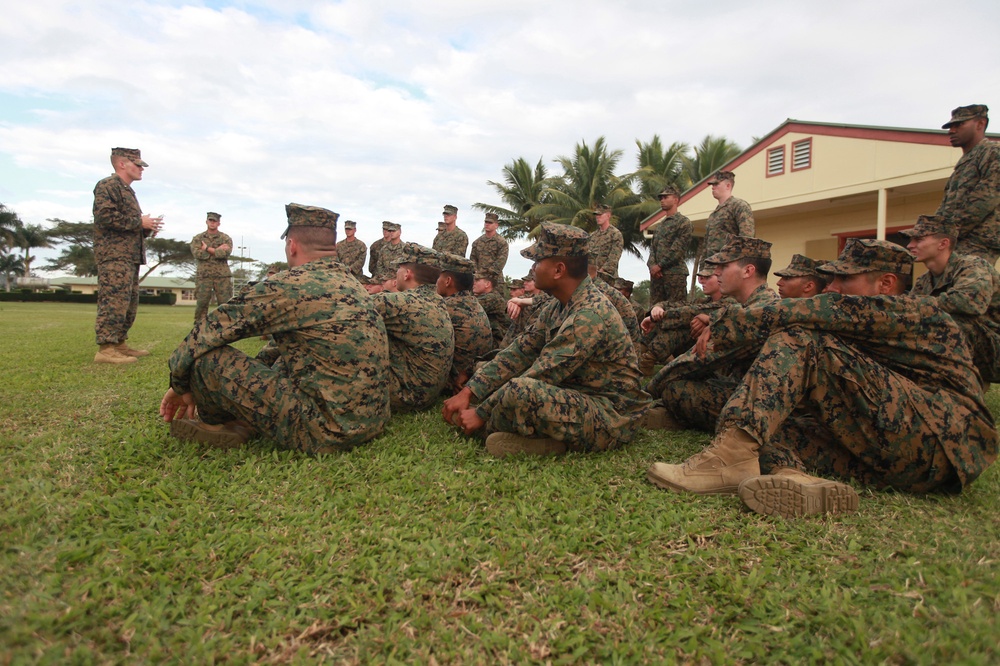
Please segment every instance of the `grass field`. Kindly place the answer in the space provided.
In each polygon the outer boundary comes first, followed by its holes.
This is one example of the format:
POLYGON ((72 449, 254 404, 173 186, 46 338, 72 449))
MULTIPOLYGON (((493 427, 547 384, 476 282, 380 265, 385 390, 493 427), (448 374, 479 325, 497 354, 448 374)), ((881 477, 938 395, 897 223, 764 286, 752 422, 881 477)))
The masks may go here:
MULTIPOLYGON (((312 458, 257 440, 244 449, 221 451, 173 441, 155 412, 166 386, 166 358, 190 327, 191 308, 143 306, 129 342, 154 354, 126 367, 92 364, 94 306, 3 303, 0 307, 4 380, 0 386, 0 664, 156 662, 301 663, 784 663, 997 664, 1000 656, 1000 471, 992 467, 961 497, 861 492, 861 510, 849 516, 788 521, 747 513, 735 497, 695 497, 664 493, 645 481, 644 469, 655 460, 679 461, 707 444, 707 434, 646 433, 621 452, 545 459, 490 459, 479 444, 444 425, 438 411, 394 418, 385 436, 349 454, 312 458)), ((1000 407, 1000 393, 988 396, 995 414, 1000 407)))

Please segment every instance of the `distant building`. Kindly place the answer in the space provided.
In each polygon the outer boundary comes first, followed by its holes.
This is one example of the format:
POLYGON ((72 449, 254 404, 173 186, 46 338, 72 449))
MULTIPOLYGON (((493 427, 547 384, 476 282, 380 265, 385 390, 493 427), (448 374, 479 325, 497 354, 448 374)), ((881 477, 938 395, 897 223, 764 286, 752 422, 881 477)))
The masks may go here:
MULTIPOLYGON (((946 131, 805 122, 789 119, 723 167, 737 175, 733 195, 747 201, 753 209, 757 236, 772 242, 773 267, 779 269, 789 263, 793 254, 800 253, 816 259, 835 259, 849 237, 885 239, 905 245, 908 240, 896 232, 913 226, 918 215, 935 213, 942 198, 945 184, 962 152, 950 146, 946 131)), ((681 195, 680 211, 692 220, 696 235, 703 235, 707 218, 717 205, 705 178, 681 195)), ((643 221, 641 227, 647 236, 663 216, 659 211, 643 221)), ((990 134, 988 140, 1000 140, 1000 135, 990 134)))
MULTIPOLYGON (((196 305, 195 292, 195 282, 181 278, 159 277, 148 277, 139 284, 140 295, 158 296, 163 293, 173 293, 177 294, 176 305, 183 305, 192 306, 196 305)), ((87 294, 97 293, 97 277, 73 277, 50 278, 50 285, 54 288, 66 288, 72 291, 87 294)))

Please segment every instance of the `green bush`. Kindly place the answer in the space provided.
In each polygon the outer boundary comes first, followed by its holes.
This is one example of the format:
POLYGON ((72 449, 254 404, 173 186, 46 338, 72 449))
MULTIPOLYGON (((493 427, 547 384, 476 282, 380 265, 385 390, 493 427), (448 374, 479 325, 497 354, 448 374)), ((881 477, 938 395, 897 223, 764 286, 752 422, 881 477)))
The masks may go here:
MULTIPOLYGON (((20 290, 16 292, 0 292, 0 302, 52 302, 75 303, 97 303, 97 294, 85 294, 77 292, 31 292, 27 290, 20 290)), ((175 293, 169 292, 154 296, 140 295, 139 300, 140 304, 149 305, 172 305, 176 304, 177 297, 175 293)))

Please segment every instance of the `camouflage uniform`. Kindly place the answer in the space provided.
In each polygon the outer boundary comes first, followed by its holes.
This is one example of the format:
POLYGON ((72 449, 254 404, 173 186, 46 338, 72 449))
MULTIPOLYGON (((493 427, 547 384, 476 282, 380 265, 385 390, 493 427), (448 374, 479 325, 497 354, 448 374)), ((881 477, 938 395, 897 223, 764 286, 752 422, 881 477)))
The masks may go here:
POLYGON ((373 278, 377 279, 386 275, 395 275, 397 263, 404 254, 406 246, 406 242, 401 242, 394 244, 390 242, 386 242, 379 250, 377 263, 372 273, 373 278))
POLYGON ((721 250, 730 236, 746 236, 751 237, 755 235, 755 224, 751 207, 744 201, 735 197, 731 197, 723 203, 719 204, 715 210, 711 213, 706 223, 705 247, 704 252, 705 256, 709 256, 721 250))
POLYGON ((95 331, 97 345, 117 344, 125 341, 136 317, 139 297, 139 266, 145 264, 144 240, 151 232, 142 228, 142 212, 133 189, 116 174, 103 179, 96 184, 94 191, 93 215, 94 219, 94 253, 98 277, 98 298, 95 331))
POLYGON ((441 252, 446 252, 464 257, 468 248, 469 242, 467 234, 457 227, 452 231, 445 230, 438 234, 433 241, 433 250, 441 252))
MULTIPOLYGON (((955 248, 957 253, 977 255, 994 266, 1000 254, 1000 143, 985 137, 959 159, 946 185, 942 202, 936 212, 936 216, 942 216, 959 240, 955 248)), ((982 104, 953 109, 951 120, 943 125, 943 129, 948 129, 951 124, 979 117, 987 118, 988 109, 982 104)))
POLYGON ((634 346, 641 340, 641 332, 631 304, 627 298, 602 279, 599 278, 593 281, 595 286, 606 296, 621 318, 627 332, 634 346))
POLYGON ((338 260, 349 268, 352 274, 356 277, 360 277, 363 272, 367 247, 365 243, 356 237, 352 239, 345 239, 337 243, 336 247, 338 260))
POLYGON ((510 325, 510 320, 506 312, 506 300, 499 294, 494 291, 484 294, 478 295, 479 302, 489 320, 492 333, 492 344, 491 349, 502 348, 501 344, 510 325))
POLYGON ((912 295, 923 295, 935 297, 941 309, 950 314, 963 333, 970 347, 974 365, 979 371, 984 382, 1000 382, 1000 274, 984 260, 976 256, 958 254, 953 252, 941 276, 934 276, 929 272, 918 278, 911 291, 912 295))
POLYGON ((689 350, 696 342, 691 336, 691 320, 700 313, 711 316, 714 311, 727 306, 738 305, 734 299, 726 297, 714 302, 710 297, 706 296, 699 301, 682 305, 672 302, 663 302, 655 304, 664 309, 664 315, 662 319, 653 323, 653 328, 649 334, 644 334, 641 339, 646 347, 658 363, 664 363, 671 357, 677 357, 689 350))
POLYGON ((905 491, 958 490, 971 482, 997 458, 997 434, 960 331, 933 299, 883 296, 864 297, 823 294, 807 299, 786 299, 770 305, 744 308, 713 324, 712 335, 715 350, 762 345, 761 351, 719 417, 720 432, 735 428, 747 431, 760 443, 761 474, 782 466, 848 479, 877 487, 891 486, 905 491))
POLYGON ((549 301, 552 297, 544 292, 537 292, 530 297, 533 302, 531 305, 523 306, 517 317, 512 319, 509 327, 502 341, 500 349, 508 346, 522 333, 530 327, 535 321, 543 305, 549 301))
POLYGON ((661 278, 650 279, 650 302, 657 303, 664 301, 681 302, 686 301, 688 290, 688 270, 685 258, 690 245, 693 232, 693 225, 687 217, 678 212, 658 223, 653 232, 647 266, 660 266, 662 270, 661 278))
POLYGON ((368 294, 341 263, 327 257, 282 272, 247 289, 201 319, 170 359, 171 387, 179 393, 193 392, 203 422, 219 425, 238 418, 285 447, 312 453, 330 447, 346 450, 380 435, 390 416, 389 399, 388 346, 385 329, 368 294), (279 357, 272 367, 230 346, 235 340, 270 334, 279 357))
POLYGON ((231 272, 228 261, 233 245, 232 239, 227 234, 220 232, 213 234, 206 231, 195 236, 190 243, 191 252, 197 262, 196 275, 196 306, 194 318, 195 322, 199 321, 208 311, 213 295, 219 305, 228 301, 233 295, 231 272), (206 250, 201 249, 202 243, 216 250, 214 255, 206 250), (221 245, 227 245, 229 249, 217 250, 221 245))
POLYGON ((470 257, 474 264, 476 272, 491 273, 502 277, 504 268, 507 262, 509 249, 507 241, 497 233, 491 238, 484 234, 473 242, 470 257))
POLYGON ((614 277, 618 277, 618 266, 623 250, 623 238, 621 233, 615 226, 610 226, 605 230, 598 229, 589 234, 588 254, 592 255, 599 271, 603 270, 614 277))
POLYGON ((381 316, 389 337, 391 407, 394 412, 426 409, 434 403, 446 385, 454 354, 454 331, 441 297, 436 293, 434 285, 422 285, 415 288, 400 292, 381 292, 373 296, 376 308, 381 316))
POLYGON ((469 290, 443 297, 443 302, 451 320, 454 332, 454 356, 449 378, 453 382, 461 373, 467 377, 471 376, 477 358, 485 355, 494 348, 489 318, 477 298, 469 290))
POLYGON ((380 238, 373 242, 369 250, 368 272, 372 277, 376 277, 378 274, 381 248, 385 246, 387 242, 384 238, 380 238))
POLYGON ((533 326, 476 373, 467 385, 480 402, 475 412, 487 422, 487 432, 511 432, 530 437, 549 437, 566 443, 571 449, 587 451, 612 449, 630 442, 648 405, 648 397, 640 388, 641 375, 631 341, 613 307, 588 277, 581 283, 565 306, 554 298, 539 311, 537 326, 533 326))

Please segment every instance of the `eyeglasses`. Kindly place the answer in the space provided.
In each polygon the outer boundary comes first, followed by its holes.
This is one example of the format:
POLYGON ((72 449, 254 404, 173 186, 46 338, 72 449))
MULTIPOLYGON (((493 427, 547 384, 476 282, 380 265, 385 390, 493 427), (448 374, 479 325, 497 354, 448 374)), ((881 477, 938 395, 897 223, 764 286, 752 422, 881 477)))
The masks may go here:
POLYGON ((723 181, 715 181, 713 182, 709 182, 708 185, 713 186, 713 187, 720 184, 723 181))

